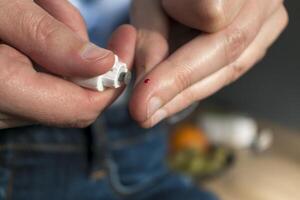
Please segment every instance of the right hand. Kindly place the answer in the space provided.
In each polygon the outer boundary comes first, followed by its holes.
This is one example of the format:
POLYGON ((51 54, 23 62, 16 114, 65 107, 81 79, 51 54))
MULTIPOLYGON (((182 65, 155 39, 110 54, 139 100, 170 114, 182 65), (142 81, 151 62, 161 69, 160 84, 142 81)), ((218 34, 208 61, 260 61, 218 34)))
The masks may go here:
POLYGON ((67 0, 37 0, 33 1, 15 0, 1 0, 0 5, 0 108, 0 129, 38 123, 63 127, 85 127, 92 123, 105 108, 112 103, 122 90, 108 90, 101 93, 82 88, 70 82, 51 74, 67 77, 93 77, 108 71, 114 62, 114 53, 118 54, 121 60, 131 66, 133 59, 136 35, 135 30, 130 26, 126 25, 119 28, 113 35, 110 41, 108 50, 95 46, 89 42, 84 22, 78 11, 67 0), (33 64, 37 64, 50 73, 37 72, 33 64))
POLYGON ((138 32, 136 59, 137 83, 132 95, 130 103, 130 110, 133 118, 146 128, 153 127, 162 120, 179 112, 196 102, 208 97, 239 78, 265 56, 267 51, 283 31, 288 23, 288 16, 282 0, 135 0, 132 7, 132 21, 138 32))

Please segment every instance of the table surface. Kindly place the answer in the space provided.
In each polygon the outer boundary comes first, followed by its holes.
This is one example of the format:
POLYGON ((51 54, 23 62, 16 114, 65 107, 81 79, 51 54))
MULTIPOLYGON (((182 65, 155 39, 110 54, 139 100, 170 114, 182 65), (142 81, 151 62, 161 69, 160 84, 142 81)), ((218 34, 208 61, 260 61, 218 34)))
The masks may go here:
POLYGON ((205 183, 204 184, 207 188, 218 194, 222 200, 300 200, 300 130, 290 130, 268 123, 264 123, 263 127, 270 127, 274 132, 274 145, 267 151, 258 155, 253 153, 241 151, 237 153, 237 162, 230 170, 221 176, 205 183))

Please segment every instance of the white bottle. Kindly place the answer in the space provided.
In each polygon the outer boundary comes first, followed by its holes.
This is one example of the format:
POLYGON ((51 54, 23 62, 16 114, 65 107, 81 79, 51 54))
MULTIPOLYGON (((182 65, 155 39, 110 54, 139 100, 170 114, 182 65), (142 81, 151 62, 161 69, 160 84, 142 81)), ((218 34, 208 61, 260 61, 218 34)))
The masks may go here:
POLYGON ((252 149, 256 151, 263 151, 267 149, 271 146, 273 140, 273 136, 272 131, 268 130, 263 130, 259 132, 258 125, 256 121, 252 118, 244 115, 234 114, 208 113, 204 113, 199 119, 198 123, 200 127, 204 129, 211 143, 217 145, 221 145, 229 147, 235 149, 252 149))

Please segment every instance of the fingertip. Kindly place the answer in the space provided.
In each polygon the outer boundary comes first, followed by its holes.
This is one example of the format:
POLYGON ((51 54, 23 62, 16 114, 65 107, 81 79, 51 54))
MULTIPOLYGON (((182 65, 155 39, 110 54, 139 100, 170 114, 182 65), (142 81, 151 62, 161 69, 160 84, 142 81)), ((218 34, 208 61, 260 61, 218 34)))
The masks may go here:
POLYGON ((122 31, 127 32, 127 33, 136 35, 136 28, 133 26, 129 24, 124 24, 120 26, 117 28, 117 31, 122 31))
POLYGON ((125 24, 126 25, 122 25, 115 30, 110 39, 108 45, 108 49, 112 50, 115 54, 119 56, 120 59, 128 65, 128 67, 131 67, 133 62, 135 50, 136 38, 136 30, 133 26, 125 24))
POLYGON ((137 39, 135 58, 136 81, 135 86, 141 82, 146 80, 145 75, 151 72, 158 65, 165 59, 168 57, 169 53, 169 45, 166 37, 162 36, 164 35, 158 32, 143 30, 139 30, 137 34, 138 40, 137 39))
POLYGON ((159 105, 159 101, 156 100, 159 99, 155 97, 155 93, 159 90, 161 85, 159 81, 156 77, 151 74, 149 74, 138 83, 134 89, 133 94, 132 94, 129 106, 132 117, 137 121, 140 122, 146 121, 150 114, 149 112, 153 112, 154 111, 149 111, 148 103, 153 102, 150 110, 154 110, 153 106, 154 107, 158 108, 162 105, 159 105), (154 101, 150 100, 154 99, 154 101))

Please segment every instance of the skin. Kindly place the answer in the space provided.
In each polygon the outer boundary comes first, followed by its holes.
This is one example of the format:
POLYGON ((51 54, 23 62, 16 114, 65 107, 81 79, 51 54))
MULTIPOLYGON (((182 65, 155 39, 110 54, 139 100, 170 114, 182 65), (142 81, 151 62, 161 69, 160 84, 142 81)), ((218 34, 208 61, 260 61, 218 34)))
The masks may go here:
MULTIPOLYGON (((163 119, 176 113, 193 103, 207 97, 237 79, 263 57, 268 49, 287 25, 288 16, 281 0, 187 0, 183 1, 173 0, 134 0, 132 11, 132 21, 137 29, 136 59, 137 71, 138 76, 135 89, 130 104, 131 115, 145 128, 153 126, 163 119)), ((117 53, 124 62, 131 66, 133 58, 136 35, 135 29, 127 25, 119 28, 113 35, 108 50, 93 45, 89 42, 85 25, 82 18, 77 10, 65 0, 55 0, 51 1, 43 0, 28 1, 16 0, 1 0, 0 5, 0 18, 0 58, 0 128, 10 128, 35 123, 65 127, 84 127, 92 123, 101 112, 120 94, 121 90, 109 90, 103 93, 99 93, 84 89, 59 77, 89 77, 102 74, 108 70, 114 61, 112 52, 117 53), (91 55, 87 57, 86 51, 88 47, 93 47, 91 55), (43 66, 37 72, 37 66, 43 66)))
POLYGON ((282 0, 164 0, 134 0, 131 17, 134 25, 137 29, 138 36, 136 50, 137 81, 130 104, 130 110, 133 118, 145 128, 152 127, 162 120, 177 113, 195 102, 203 99, 213 94, 222 88, 236 80, 245 73, 264 57, 268 49, 275 41, 286 27, 288 22, 288 16, 282 0), (147 79, 151 80, 146 85, 143 81, 147 79))
POLYGON ((119 27, 112 36, 107 50, 90 43, 84 22, 78 11, 66 0, 37 0, 33 1, 13 0, 1 0, 0 5, 0 84, 0 129, 9 128, 37 123, 62 127, 85 127, 92 123, 100 114, 108 106, 120 95, 123 89, 109 90, 101 93, 82 88, 60 77, 91 77, 99 75, 107 71, 114 64, 114 53, 118 54, 121 60, 131 67, 133 59, 136 36, 135 30, 132 26, 126 25, 119 27), (37 72, 37 66, 43 66, 37 72))

